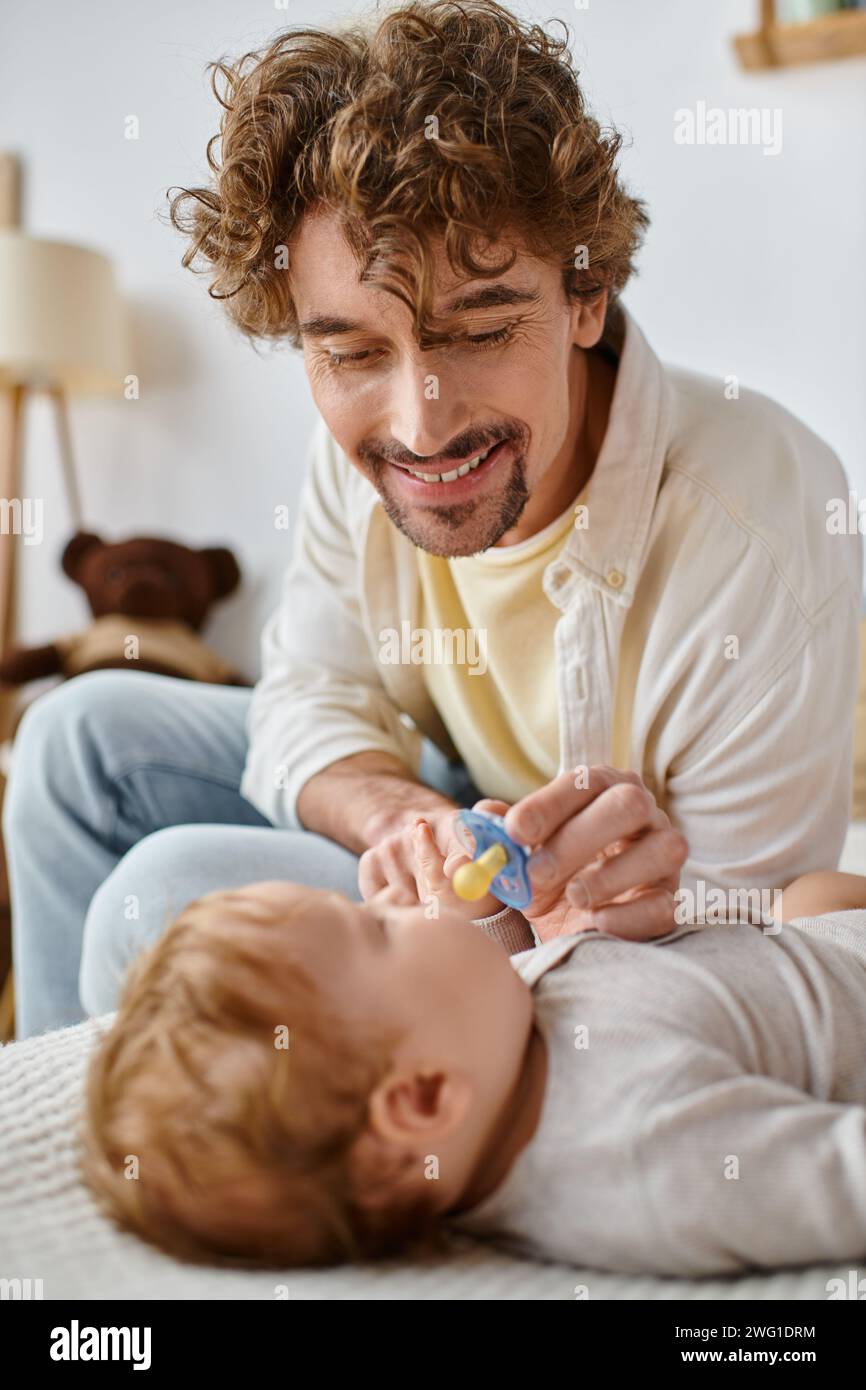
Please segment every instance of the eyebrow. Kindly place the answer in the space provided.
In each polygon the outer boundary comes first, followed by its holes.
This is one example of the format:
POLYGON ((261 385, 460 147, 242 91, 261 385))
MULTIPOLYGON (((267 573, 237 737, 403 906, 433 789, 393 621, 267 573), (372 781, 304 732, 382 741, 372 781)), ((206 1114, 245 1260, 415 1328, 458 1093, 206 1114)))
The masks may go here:
MULTIPOLYGON (((470 310, 539 303, 542 297, 538 289, 526 290, 504 284, 485 286, 457 297, 445 305, 444 317, 470 310)), ((311 337, 335 336, 365 330, 365 325, 358 321, 338 316, 316 315, 300 323, 299 331, 302 336, 311 337)))

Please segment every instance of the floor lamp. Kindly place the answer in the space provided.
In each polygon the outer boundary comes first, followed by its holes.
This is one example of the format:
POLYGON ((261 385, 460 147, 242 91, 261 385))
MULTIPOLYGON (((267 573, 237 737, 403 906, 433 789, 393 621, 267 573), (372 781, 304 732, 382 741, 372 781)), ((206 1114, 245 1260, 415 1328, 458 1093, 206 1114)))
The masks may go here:
MULTIPOLYGON (((0 647, 3 651, 14 639, 17 542, 27 490, 23 476, 24 428, 27 403, 33 392, 47 394, 55 414, 62 483, 59 495, 70 532, 83 524, 67 401, 73 395, 112 395, 122 400, 130 363, 126 317, 110 261, 101 253, 82 245, 30 236, 19 227, 19 181, 17 160, 0 152, 0 439, 0 647)), ((16 712, 14 693, 0 693, 0 742, 10 735, 16 712)), ((0 998, 0 1039, 8 1025, 9 987, 0 998)), ((47 508, 53 505, 57 497, 42 499, 47 508)))

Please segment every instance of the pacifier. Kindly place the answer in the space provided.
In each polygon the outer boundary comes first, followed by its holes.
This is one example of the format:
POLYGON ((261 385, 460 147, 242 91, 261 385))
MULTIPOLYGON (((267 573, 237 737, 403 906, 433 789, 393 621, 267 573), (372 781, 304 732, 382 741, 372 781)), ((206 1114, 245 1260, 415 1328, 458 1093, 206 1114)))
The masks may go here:
POLYGON ((464 901, 475 901, 490 892, 508 906, 521 909, 530 903, 532 891, 526 867, 531 851, 513 840, 506 831, 503 817, 487 811, 463 809, 459 812, 455 824, 455 834, 462 847, 473 856, 472 862, 462 865, 453 876, 452 889, 464 901))

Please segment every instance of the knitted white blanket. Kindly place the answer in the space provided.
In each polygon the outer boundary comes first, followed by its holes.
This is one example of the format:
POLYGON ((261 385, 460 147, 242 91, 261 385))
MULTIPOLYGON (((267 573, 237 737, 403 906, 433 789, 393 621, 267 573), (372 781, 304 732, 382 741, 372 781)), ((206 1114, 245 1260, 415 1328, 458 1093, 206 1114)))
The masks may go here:
MULTIPOLYGON (((75 1127, 88 1053, 112 1015, 0 1048, 0 1280, 40 1281, 45 1299, 272 1299, 278 1296, 306 1300, 571 1300, 579 1298, 610 1300, 759 1299, 826 1300, 828 1279, 838 1276, 848 1282, 848 1268, 816 1267, 741 1278, 693 1281, 627 1277, 517 1259, 468 1239, 454 1240, 452 1256, 424 1263, 400 1261, 368 1266, 346 1266, 324 1271, 240 1271, 184 1264, 119 1231, 97 1211, 75 1168, 75 1127)), ((15 1296, 17 1286, 2 1284, 3 1297, 15 1296)))

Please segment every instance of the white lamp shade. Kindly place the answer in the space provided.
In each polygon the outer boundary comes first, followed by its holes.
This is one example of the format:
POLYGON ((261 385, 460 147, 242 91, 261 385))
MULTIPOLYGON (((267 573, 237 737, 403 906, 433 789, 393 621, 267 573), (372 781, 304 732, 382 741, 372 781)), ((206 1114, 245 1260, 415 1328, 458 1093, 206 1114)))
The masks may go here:
POLYGON ((121 394, 125 377, 131 372, 126 313, 115 283, 112 264, 103 254, 82 246, 36 238, 14 229, 0 229, 0 386, 25 385, 33 388, 60 387, 72 394, 121 394))

